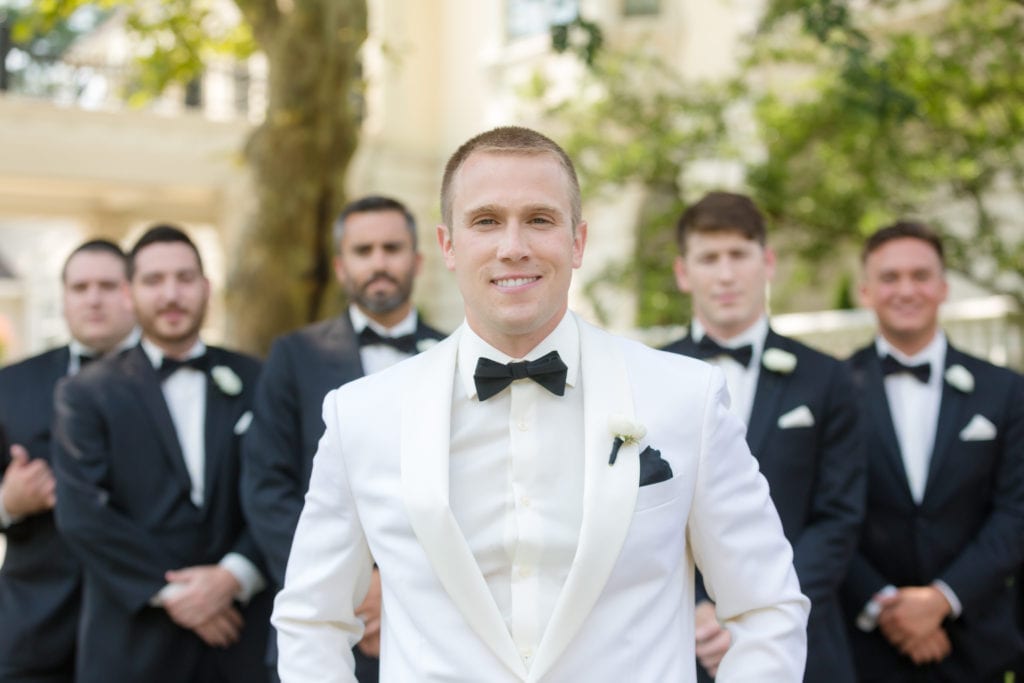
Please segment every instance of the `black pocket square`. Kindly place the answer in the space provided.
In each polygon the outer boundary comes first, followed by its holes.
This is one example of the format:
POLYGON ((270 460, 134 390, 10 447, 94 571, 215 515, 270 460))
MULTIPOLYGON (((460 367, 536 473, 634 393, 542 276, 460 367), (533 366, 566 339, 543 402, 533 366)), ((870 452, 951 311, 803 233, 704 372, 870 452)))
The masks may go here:
POLYGON ((671 467, 669 463, 661 457, 661 452, 648 446, 640 453, 639 460, 640 467, 639 474, 639 486, 642 487, 662 482, 671 479, 673 475, 671 467))

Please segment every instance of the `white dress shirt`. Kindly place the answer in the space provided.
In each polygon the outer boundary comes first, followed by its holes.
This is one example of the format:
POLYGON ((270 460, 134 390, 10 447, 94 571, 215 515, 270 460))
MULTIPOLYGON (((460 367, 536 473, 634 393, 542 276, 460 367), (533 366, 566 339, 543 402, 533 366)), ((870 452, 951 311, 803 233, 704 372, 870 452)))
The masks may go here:
POLYGON ((450 460, 450 505, 524 662, 529 666, 540 642, 575 555, 582 521, 584 460, 582 391, 579 374, 580 358, 578 329, 572 316, 566 315, 555 330, 524 358, 530 361, 556 349, 568 369, 565 396, 558 397, 530 379, 519 380, 486 401, 478 401, 473 375, 479 356, 503 363, 514 360, 485 343, 467 325, 459 343, 453 400, 450 460))
POLYGON ((884 378, 885 390, 909 485, 914 501, 919 504, 923 500, 938 421, 938 417, 942 394, 943 368, 947 347, 946 336, 940 330, 928 346, 913 356, 908 356, 892 346, 882 337, 876 338, 876 348, 880 357, 891 355, 902 363, 910 366, 927 363, 931 366, 929 382, 923 383, 908 373, 895 373, 884 378))
MULTIPOLYGON (((386 328, 370 318, 355 305, 350 305, 349 314, 355 333, 357 337, 367 326, 383 337, 398 337, 416 333, 418 317, 415 310, 410 310, 409 314, 393 327, 386 328)), ((371 374, 387 368, 409 357, 409 355, 385 344, 360 345, 360 357, 365 375, 371 374)))
MULTIPOLYGON (((769 326, 767 317, 762 315, 755 323, 738 335, 729 339, 711 338, 725 348, 737 348, 748 344, 752 346, 751 362, 745 367, 730 356, 721 355, 707 360, 723 370, 730 399, 729 410, 745 424, 749 424, 761 366, 760 360, 762 355, 769 326)), ((694 341, 699 343, 707 333, 700 321, 694 318, 691 327, 694 341)))
MULTIPOLYGON (((205 426, 207 385, 209 380, 206 373, 184 365, 164 380, 161 387, 175 430, 191 483, 190 497, 196 507, 202 507, 205 497, 205 426)), ((238 553, 230 552, 221 559, 219 565, 231 573, 239 582, 240 588, 235 597, 244 603, 266 586, 264 577, 249 559, 238 553)), ((164 357, 163 351, 144 338, 140 344, 155 369, 159 369, 164 357)), ((167 584, 154 598, 153 602, 158 605, 177 590, 176 584, 167 584)), ((202 341, 198 341, 182 359, 198 357, 207 351, 202 341)))

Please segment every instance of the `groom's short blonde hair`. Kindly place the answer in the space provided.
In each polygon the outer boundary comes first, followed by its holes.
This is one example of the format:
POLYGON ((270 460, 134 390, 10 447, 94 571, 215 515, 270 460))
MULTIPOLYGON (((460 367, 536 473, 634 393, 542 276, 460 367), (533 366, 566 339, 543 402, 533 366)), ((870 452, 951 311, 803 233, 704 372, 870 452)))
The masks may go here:
POLYGON ((452 225, 453 182, 456 174, 464 162, 475 152, 517 155, 551 154, 557 159, 565 171, 569 182, 572 225, 573 231, 581 221, 581 195, 579 181, 572 162, 566 152, 554 141, 540 133, 524 127, 508 126, 496 128, 473 137, 458 148, 446 164, 441 187, 441 209, 443 222, 451 229, 452 225))

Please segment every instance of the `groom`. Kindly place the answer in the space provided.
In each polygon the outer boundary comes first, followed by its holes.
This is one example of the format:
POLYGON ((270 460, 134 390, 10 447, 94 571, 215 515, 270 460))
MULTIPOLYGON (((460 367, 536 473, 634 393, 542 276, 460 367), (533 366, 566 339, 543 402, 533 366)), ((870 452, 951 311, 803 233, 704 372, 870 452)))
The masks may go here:
POLYGON ((808 601, 799 591, 790 550, 758 469, 744 442, 742 425, 726 409, 721 374, 704 363, 655 351, 597 330, 567 311, 571 272, 581 264, 587 234, 573 165, 558 144, 526 128, 499 128, 470 139, 449 160, 443 180, 439 244, 464 298, 466 321, 450 338, 407 362, 336 389, 324 401, 325 426, 273 622, 279 631, 281 681, 353 681, 351 648, 363 628, 354 611, 367 589, 374 560, 379 567, 383 593, 381 681, 694 681, 693 562, 698 563, 735 641, 718 669, 721 680, 795 681, 803 672, 808 601))

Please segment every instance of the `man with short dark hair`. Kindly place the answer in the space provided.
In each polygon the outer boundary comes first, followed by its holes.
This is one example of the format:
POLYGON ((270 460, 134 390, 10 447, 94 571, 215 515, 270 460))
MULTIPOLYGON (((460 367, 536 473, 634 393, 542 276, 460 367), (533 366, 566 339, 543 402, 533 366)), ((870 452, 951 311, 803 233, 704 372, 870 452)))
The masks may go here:
POLYGON ((10 447, 0 448, 0 531, 7 537, 6 553, 0 572, 0 682, 69 683, 73 680, 76 634, 79 613, 81 572, 79 564, 56 531, 52 510, 55 503, 54 482, 50 461, 50 444, 54 389, 61 377, 76 374, 83 365, 103 354, 134 344, 137 338, 126 278, 126 256, 114 242, 98 239, 85 242, 72 251, 62 268, 63 312, 71 338, 68 345, 53 349, 0 370, 0 423, 6 431, 10 447))
POLYGON ((875 312, 879 336, 849 360, 862 403, 869 468, 868 499, 863 532, 843 589, 855 659, 861 681, 984 683, 1002 683, 1003 672, 1022 651, 1021 635, 1014 618, 1015 589, 1011 579, 1021 564, 1024 533, 1024 378, 959 351, 948 342, 939 325, 939 308, 947 294, 943 249, 938 235, 924 224, 904 221, 880 229, 866 241, 862 256, 861 302, 875 312))
POLYGON ((129 254, 130 289, 143 340, 137 347, 94 364, 58 387, 56 401, 56 436, 57 522, 62 533, 82 561, 84 572, 82 620, 75 683, 105 683, 112 681, 243 683, 265 680, 263 661, 271 596, 264 588, 261 557, 247 530, 238 498, 240 439, 251 419, 251 398, 260 366, 255 359, 202 343, 199 336, 211 290, 197 249, 187 235, 175 226, 159 225, 145 232, 129 254))
MULTIPOLYGON (((730 410, 748 425, 746 439, 767 480, 785 532, 794 550, 794 563, 801 587, 812 603, 808 626, 808 658, 803 680, 807 683, 853 683, 854 674, 838 592, 856 543, 865 500, 865 458, 857 425, 857 409, 848 373, 839 361, 771 330, 767 314, 766 291, 774 272, 775 254, 766 244, 766 230, 761 212, 749 197, 729 192, 711 192, 686 210, 678 221, 675 269, 679 289, 691 295, 694 314, 690 334, 665 349, 709 361, 724 372, 731 399, 730 410)), ((696 650, 703 680, 712 679, 731 641, 730 633, 716 619, 714 593, 698 580, 696 650)))
POLYGON ((442 182, 442 223, 435 232, 447 267, 454 272, 465 306, 466 323, 441 343, 412 359, 334 390, 323 403, 325 425, 273 620, 279 635, 281 680, 285 683, 352 682, 353 661, 349 649, 363 635, 356 609, 368 590, 375 560, 379 567, 383 598, 381 680, 389 681, 488 683, 586 681, 693 681, 693 568, 695 560, 720 590, 722 612, 737 636, 720 669, 724 680, 792 683, 803 669, 808 601, 799 591, 790 552, 764 482, 742 438, 742 425, 724 410, 721 376, 708 365, 598 331, 567 310, 572 271, 581 265, 588 230, 580 209, 578 180, 566 153, 549 138, 522 127, 503 127, 473 137, 451 156, 442 182))
MULTIPOLYGON (((288 554, 308 483, 313 456, 325 426, 321 417, 323 399, 330 390, 365 375, 382 370, 438 342, 444 335, 421 321, 411 302, 411 292, 421 264, 414 217, 404 205, 389 197, 370 195, 347 204, 334 224, 335 275, 350 299, 349 309, 340 315, 282 336, 274 341, 256 392, 253 425, 243 444, 243 502, 254 537, 264 553, 273 583, 283 585, 288 554)), ((355 650, 359 683, 374 683, 378 677, 380 590, 376 587, 358 612, 367 624, 364 637, 355 650)), ((272 646, 271 665, 277 660, 272 646)))

